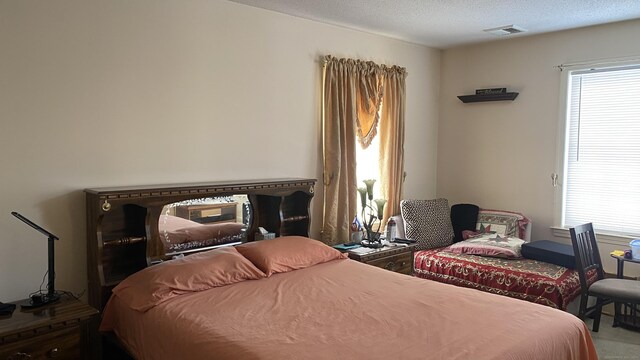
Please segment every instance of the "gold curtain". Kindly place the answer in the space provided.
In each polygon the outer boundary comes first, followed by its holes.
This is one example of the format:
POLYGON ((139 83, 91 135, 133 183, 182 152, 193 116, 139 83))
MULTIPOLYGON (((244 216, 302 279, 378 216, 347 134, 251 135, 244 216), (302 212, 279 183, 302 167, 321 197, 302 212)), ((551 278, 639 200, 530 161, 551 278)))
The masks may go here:
POLYGON ((391 196, 393 206, 399 208, 402 186, 404 127, 404 68, 380 66, 374 63, 350 59, 338 59, 327 55, 324 59, 323 76, 323 104, 322 108, 323 130, 324 198, 322 240, 328 244, 348 242, 350 233, 349 226, 357 210, 356 147, 356 138, 365 149, 376 135, 378 122, 381 122, 380 130, 381 136, 402 137, 398 140, 394 139, 389 140, 381 138, 381 157, 387 159, 380 165, 390 168, 382 173, 383 196, 391 196), (382 102, 390 104, 389 109, 382 109, 382 118, 389 118, 391 123, 383 125, 379 117, 382 102), (392 93, 388 99, 384 93, 387 89, 392 93), (401 106, 395 103, 401 100, 401 106), (401 165, 396 165, 399 158, 401 165))
POLYGON ((405 68, 395 66, 385 69, 384 86, 384 94, 382 104, 382 117, 380 121, 380 155, 381 189, 383 197, 388 201, 383 214, 385 223, 389 217, 400 213, 400 203, 402 199, 404 178, 404 149, 405 127, 405 81, 407 73, 405 68))
POLYGON ((356 75, 353 61, 338 61, 328 56, 325 60, 323 78, 323 122, 324 198, 322 240, 329 244, 348 242, 350 217, 356 212, 356 198, 355 194, 356 174, 355 151, 355 120, 357 116, 356 89, 356 75))

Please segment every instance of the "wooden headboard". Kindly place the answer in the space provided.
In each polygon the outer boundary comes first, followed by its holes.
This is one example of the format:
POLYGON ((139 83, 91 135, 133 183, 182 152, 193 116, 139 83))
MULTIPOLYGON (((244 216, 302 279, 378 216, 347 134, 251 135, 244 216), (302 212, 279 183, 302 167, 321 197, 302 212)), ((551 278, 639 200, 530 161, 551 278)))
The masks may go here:
MULTIPOLYGON (((248 225, 246 241, 253 241, 257 228, 262 227, 278 236, 295 235, 308 236, 310 225, 309 206, 314 193, 315 179, 274 179, 149 186, 122 187, 85 189, 87 214, 87 257, 89 304, 101 311, 110 297, 112 288, 129 275, 159 261, 168 259, 157 227, 163 207, 168 204, 193 199, 247 194, 251 209, 251 220, 248 225)), ((205 250, 212 247, 198 249, 205 250)))

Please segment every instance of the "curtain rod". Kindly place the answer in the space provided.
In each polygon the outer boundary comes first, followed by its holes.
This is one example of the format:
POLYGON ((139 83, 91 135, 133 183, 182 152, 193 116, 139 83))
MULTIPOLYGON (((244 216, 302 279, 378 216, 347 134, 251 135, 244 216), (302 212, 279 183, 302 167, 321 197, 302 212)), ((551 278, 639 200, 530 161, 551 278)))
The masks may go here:
POLYGON ((640 55, 634 55, 634 56, 615 58, 584 61, 579 62, 565 63, 559 65, 553 66, 561 71, 568 68, 579 66, 592 66, 612 64, 621 63, 627 62, 640 61, 640 55))
POLYGON ((398 65, 379 64, 373 61, 369 60, 356 59, 348 58, 338 58, 331 55, 322 55, 321 58, 322 66, 325 68, 330 61, 350 60, 355 62, 368 63, 383 69, 397 69, 403 72, 408 75, 406 68, 398 65))

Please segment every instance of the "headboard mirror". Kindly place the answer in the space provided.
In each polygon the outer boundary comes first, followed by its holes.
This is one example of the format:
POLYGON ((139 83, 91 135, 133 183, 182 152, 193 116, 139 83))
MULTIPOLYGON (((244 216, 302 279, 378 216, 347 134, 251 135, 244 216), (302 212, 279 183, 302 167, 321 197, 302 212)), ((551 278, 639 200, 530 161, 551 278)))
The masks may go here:
POLYGON ((295 235, 308 236, 310 225, 309 207, 314 193, 315 179, 274 179, 186 184, 85 189, 87 209, 87 253, 89 304, 101 310, 110 296, 112 288, 129 275, 151 264, 169 259, 175 256, 253 240, 260 226, 278 236, 295 235))
POLYGON ((247 194, 233 194, 235 195, 198 198, 185 200, 168 204, 163 207, 158 223, 158 230, 160 238, 164 246, 165 255, 172 256, 186 251, 197 250, 203 247, 243 242, 247 240, 247 232, 251 219, 251 205, 247 194))

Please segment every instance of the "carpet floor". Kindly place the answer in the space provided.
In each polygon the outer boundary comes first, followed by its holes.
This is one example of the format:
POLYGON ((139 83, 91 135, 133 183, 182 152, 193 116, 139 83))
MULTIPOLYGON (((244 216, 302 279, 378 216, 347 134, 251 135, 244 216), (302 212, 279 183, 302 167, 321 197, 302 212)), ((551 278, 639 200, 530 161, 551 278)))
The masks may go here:
MULTIPOLYGON (((597 332, 590 331, 600 360, 610 360, 614 359, 621 360, 640 360, 640 332, 619 327, 612 327, 613 317, 603 314, 601 320, 599 331, 597 332)), ((585 322, 591 331, 593 319, 587 319, 585 322)))

